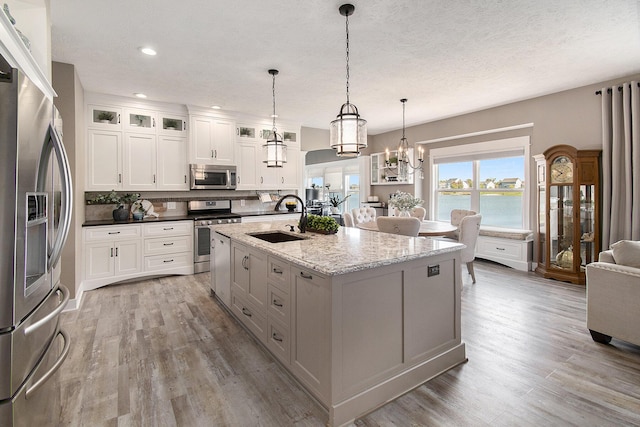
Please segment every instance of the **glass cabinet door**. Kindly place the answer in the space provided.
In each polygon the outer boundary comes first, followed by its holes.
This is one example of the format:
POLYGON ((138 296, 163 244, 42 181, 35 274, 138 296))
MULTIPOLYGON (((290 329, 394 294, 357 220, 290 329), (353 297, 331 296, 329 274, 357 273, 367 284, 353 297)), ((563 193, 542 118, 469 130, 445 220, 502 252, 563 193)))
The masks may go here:
POLYGON ((594 242, 596 229, 594 210, 594 205, 595 185, 580 185, 580 192, 580 251, 581 261, 580 268, 583 270, 588 263, 597 261, 594 242))
POLYGON ((539 186, 538 198, 539 213, 538 211, 539 226, 538 231, 539 235, 539 239, 538 246, 540 253, 538 257, 540 264, 547 264, 547 247, 546 224, 546 189, 544 185, 539 186))
POLYGON ((550 257, 550 266, 557 268, 570 270, 573 266, 573 251, 577 248, 573 248, 573 232, 574 228, 573 215, 573 185, 553 185, 549 187, 550 194, 549 205, 550 257))

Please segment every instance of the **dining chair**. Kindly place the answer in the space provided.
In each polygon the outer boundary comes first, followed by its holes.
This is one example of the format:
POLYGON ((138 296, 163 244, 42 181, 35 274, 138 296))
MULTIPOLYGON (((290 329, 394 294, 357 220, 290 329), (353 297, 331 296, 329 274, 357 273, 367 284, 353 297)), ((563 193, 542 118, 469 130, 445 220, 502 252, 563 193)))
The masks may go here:
POLYGON ((345 212, 343 215, 344 226, 347 227, 353 227, 355 226, 352 214, 348 212, 345 212))
POLYGON ((458 230, 452 232, 446 235, 446 237, 456 240, 459 240, 459 231, 461 222, 464 217, 477 214, 476 212, 471 210, 457 209, 453 209, 450 213, 450 221, 451 225, 458 227, 458 230))
POLYGON ((369 207, 363 207, 357 208, 352 209, 352 213, 354 225, 361 223, 368 222, 376 220, 376 209, 369 207))
POLYGON ((477 214, 473 215, 465 216, 462 220, 459 226, 459 235, 458 242, 464 244, 466 247, 461 252, 461 261, 466 264, 468 271, 472 278, 472 283, 476 284, 473 262, 475 258, 475 249, 477 240, 479 233, 482 216, 481 214, 477 214))
POLYGON ((418 218, 412 217, 396 217, 382 216, 375 219, 380 232, 410 236, 417 237, 420 229, 421 222, 418 218))

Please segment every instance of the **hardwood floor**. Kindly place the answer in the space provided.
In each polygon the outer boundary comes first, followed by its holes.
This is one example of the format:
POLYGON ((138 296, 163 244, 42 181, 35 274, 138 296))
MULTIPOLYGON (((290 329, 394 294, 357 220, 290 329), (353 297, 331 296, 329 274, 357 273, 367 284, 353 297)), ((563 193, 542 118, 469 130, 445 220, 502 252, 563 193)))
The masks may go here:
MULTIPOLYGON (((176 276, 107 287, 85 293, 80 310, 63 314, 62 321, 72 340, 71 352, 60 370, 63 426, 321 426, 327 422, 325 413, 209 294, 208 272, 192 276, 176 276)), ((640 425, 640 347, 614 339, 611 346, 593 343, 585 324, 585 287, 549 280, 487 262, 475 261, 477 282, 474 286, 463 267, 462 334, 470 360, 356 421, 355 426, 601 426, 640 425)))

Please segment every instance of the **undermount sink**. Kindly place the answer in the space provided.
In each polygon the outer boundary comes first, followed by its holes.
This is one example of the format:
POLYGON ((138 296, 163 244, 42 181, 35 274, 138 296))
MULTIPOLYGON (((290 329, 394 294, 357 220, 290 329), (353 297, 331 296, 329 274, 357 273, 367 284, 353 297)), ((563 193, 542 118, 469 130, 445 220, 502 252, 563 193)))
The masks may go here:
POLYGON ((293 241, 304 240, 307 238, 279 231, 272 231, 270 232, 262 232, 248 233, 248 235, 271 243, 276 243, 293 241))

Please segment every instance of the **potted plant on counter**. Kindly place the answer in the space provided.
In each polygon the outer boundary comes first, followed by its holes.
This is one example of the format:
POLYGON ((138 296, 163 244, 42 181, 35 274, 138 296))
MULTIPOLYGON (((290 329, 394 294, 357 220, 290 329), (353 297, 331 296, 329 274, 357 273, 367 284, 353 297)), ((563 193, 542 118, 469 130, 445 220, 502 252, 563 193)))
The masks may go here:
POLYGON ((334 234, 338 232, 339 226, 337 222, 333 217, 329 216, 321 216, 317 215, 309 214, 307 218, 307 222, 306 231, 319 233, 322 234, 334 234))
POLYGON ((335 214, 339 213, 339 206, 345 202, 351 195, 348 195, 342 199, 340 199, 340 195, 334 195, 329 198, 329 201, 331 205, 331 212, 335 214))
POLYGON ((115 221, 126 221, 129 217, 129 210, 125 208, 125 204, 130 204, 139 199, 140 195, 136 193, 118 194, 114 189, 110 193, 104 194, 99 194, 92 198, 87 200, 87 205, 97 205, 114 204, 118 206, 113 210, 112 214, 115 221))

